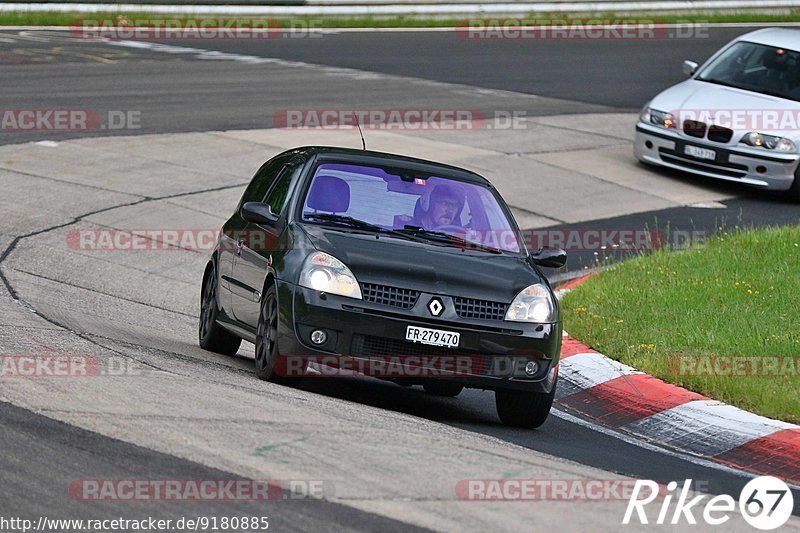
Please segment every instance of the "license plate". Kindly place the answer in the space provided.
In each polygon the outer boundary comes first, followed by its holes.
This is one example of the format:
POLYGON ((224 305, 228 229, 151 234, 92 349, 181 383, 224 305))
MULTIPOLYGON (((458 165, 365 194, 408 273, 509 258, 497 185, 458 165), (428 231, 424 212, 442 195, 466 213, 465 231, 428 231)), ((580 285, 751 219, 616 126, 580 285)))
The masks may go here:
POLYGON ((685 154, 698 158, 702 159, 711 160, 715 160, 716 154, 714 150, 707 149, 694 146, 690 145, 686 145, 684 150, 685 154))
POLYGON ((406 340, 419 343, 437 346, 454 347, 458 347, 460 339, 460 333, 420 327, 414 326, 408 326, 406 333, 406 340))

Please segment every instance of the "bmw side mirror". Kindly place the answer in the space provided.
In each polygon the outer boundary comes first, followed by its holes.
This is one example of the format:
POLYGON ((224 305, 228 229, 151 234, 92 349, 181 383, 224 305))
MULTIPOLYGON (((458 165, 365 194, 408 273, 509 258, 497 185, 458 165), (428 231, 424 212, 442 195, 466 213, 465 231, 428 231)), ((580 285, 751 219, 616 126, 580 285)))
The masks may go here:
POLYGON ((692 61, 688 60, 684 60, 682 67, 683 73, 688 76, 692 76, 696 71, 698 67, 698 64, 692 61))
POLYGON ((272 212, 271 208, 267 203, 253 202, 246 202, 241 209, 241 216, 245 221, 257 224, 273 225, 278 221, 279 216, 272 212))
POLYGON ((559 268, 565 266, 567 259, 567 254, 565 250, 558 248, 544 248, 536 252, 533 252, 529 255, 534 263, 539 266, 553 268, 559 268))

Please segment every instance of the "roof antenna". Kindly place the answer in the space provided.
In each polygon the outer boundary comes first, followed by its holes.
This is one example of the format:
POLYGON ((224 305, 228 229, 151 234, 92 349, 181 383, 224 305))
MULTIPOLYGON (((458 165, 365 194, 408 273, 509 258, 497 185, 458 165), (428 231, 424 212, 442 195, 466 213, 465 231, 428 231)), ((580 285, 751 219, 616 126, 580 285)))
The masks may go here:
POLYGON ((360 126, 357 114, 355 113, 354 112, 354 116, 362 142, 362 149, 366 151, 366 144, 364 138, 363 133, 360 126))

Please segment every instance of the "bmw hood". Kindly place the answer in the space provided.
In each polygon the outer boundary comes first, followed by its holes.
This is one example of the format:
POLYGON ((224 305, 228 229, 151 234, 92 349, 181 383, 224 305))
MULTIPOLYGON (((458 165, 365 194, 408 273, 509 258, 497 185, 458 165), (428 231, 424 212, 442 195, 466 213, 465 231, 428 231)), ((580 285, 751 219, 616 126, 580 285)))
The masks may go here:
POLYGON ((648 106, 659 111, 670 112, 679 119, 679 124, 688 119, 717 124, 735 130, 733 142, 738 142, 744 134, 753 131, 781 136, 797 137, 800 126, 800 103, 789 100, 735 88, 690 79, 665 90, 652 99, 648 106))
POLYGON ((316 248, 335 257, 348 266, 360 283, 373 283, 443 295, 461 296, 510 303, 519 292, 529 285, 542 282, 542 278, 526 257, 521 255, 507 254, 496 254, 474 250, 464 251, 459 247, 424 243, 388 236, 355 232, 307 224, 304 228, 316 248))

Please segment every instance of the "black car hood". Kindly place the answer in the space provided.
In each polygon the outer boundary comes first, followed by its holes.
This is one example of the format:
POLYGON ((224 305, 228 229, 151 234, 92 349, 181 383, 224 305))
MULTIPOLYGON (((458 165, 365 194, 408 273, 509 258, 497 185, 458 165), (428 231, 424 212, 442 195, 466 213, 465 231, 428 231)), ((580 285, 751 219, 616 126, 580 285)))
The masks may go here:
POLYGON ((474 250, 464 251, 458 247, 418 242, 371 233, 351 232, 346 229, 333 228, 316 225, 303 225, 313 244, 319 250, 330 254, 346 264, 360 283, 376 283, 394 287, 414 289, 430 293, 454 296, 461 296, 510 303, 521 290, 532 284, 542 282, 541 276, 524 256, 509 254, 496 254, 474 250))

